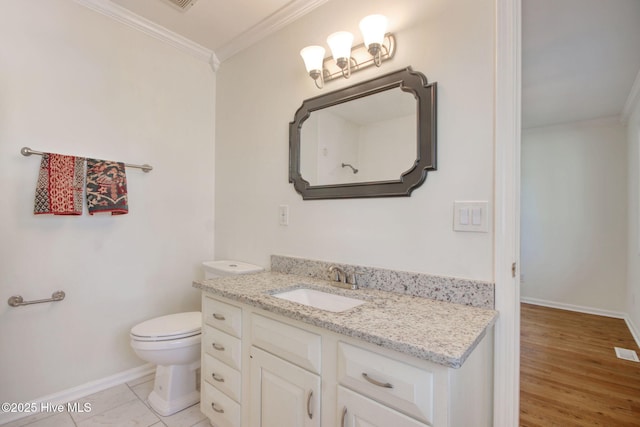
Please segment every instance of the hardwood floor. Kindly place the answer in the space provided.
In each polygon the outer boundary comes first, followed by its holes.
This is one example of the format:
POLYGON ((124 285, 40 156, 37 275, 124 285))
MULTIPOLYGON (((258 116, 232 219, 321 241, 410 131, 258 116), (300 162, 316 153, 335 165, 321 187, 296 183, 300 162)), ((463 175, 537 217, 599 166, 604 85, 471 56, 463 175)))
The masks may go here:
POLYGON ((618 359, 613 347, 619 347, 635 350, 640 356, 640 351, 626 325, 624 320, 573 312, 526 304, 522 304, 521 334, 520 425, 524 427, 579 426, 640 426, 640 363, 618 359))

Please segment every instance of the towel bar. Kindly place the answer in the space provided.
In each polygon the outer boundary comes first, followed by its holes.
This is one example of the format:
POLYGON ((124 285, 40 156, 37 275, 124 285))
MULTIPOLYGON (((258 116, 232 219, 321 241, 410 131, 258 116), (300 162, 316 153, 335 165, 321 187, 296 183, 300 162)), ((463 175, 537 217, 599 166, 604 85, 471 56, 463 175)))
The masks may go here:
MULTIPOLYGON (((44 154, 43 152, 34 150, 28 147, 23 147, 20 151, 23 156, 29 156, 33 154, 37 155, 41 155, 44 154)), ((131 168, 136 168, 141 169, 145 172, 150 172, 153 168, 153 167, 147 164, 140 165, 132 164, 125 163, 125 166, 131 168)))
POLYGON ((52 294, 52 297, 48 299, 44 299, 28 301, 24 301, 22 296, 18 295, 13 296, 8 299, 8 304, 13 307, 16 307, 26 305, 50 302, 60 301, 64 299, 66 295, 64 291, 57 291, 52 294))

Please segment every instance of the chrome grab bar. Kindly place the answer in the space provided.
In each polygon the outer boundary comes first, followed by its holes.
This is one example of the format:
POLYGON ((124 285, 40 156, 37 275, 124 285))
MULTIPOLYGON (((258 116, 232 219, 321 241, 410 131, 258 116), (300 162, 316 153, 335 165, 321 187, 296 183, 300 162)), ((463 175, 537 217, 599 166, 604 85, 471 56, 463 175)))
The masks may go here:
POLYGON ((25 301, 21 295, 17 295, 11 296, 8 300, 8 305, 14 307, 26 305, 42 303, 49 302, 53 302, 60 301, 64 299, 66 295, 64 291, 57 291, 53 293, 51 298, 47 299, 34 300, 30 301, 25 301))

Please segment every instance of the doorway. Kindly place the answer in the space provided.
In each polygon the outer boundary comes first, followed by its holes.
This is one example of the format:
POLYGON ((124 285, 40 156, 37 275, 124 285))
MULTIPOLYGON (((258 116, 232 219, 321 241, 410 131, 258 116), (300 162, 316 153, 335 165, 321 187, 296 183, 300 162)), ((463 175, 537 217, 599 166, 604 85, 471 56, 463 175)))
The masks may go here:
MULTIPOLYGON (((611 320, 621 322, 629 310, 627 269, 628 257, 628 209, 627 126, 620 121, 640 67, 640 2, 633 0, 615 0, 608 2, 593 0, 522 0, 522 115, 521 198, 521 295, 524 302, 535 304, 523 310, 522 327, 523 333, 529 328, 528 320, 535 322, 535 306, 568 310, 567 315, 586 313, 605 323, 611 320)), ((577 323, 572 331, 564 332, 566 343, 576 334, 577 323)), ((541 367, 540 369, 561 369, 560 365, 541 367)), ((573 360, 565 360, 565 366, 573 364, 573 360)), ((548 322, 558 322, 553 315, 548 322)), ((555 346, 550 338, 547 346, 555 346)), ((548 325, 540 323, 540 330, 548 325)), ((611 344, 610 354, 615 355, 611 344)))

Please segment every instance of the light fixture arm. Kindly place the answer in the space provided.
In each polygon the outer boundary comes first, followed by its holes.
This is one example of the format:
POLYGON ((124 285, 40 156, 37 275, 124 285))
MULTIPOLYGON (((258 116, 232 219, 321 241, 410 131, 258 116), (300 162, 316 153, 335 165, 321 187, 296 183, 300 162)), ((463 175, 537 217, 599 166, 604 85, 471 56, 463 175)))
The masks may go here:
MULTIPOLYGON (((386 33, 382 44, 377 50, 377 55, 373 56, 369 49, 363 43, 353 47, 351 51, 351 57, 349 63, 350 67, 349 74, 362 70, 374 65, 378 67, 384 62, 394 57, 396 49, 396 41, 395 36, 391 33, 386 33)), ((324 83, 343 76, 344 69, 340 68, 332 56, 324 57, 323 65, 324 83)))
POLYGON ((323 71, 319 70, 313 70, 309 72, 310 77, 313 79, 315 84, 318 89, 322 89, 324 86, 324 82, 323 71), (318 81, 320 81, 320 84, 318 84, 318 81))
POLYGON ((373 58, 374 59, 374 63, 376 67, 380 67, 380 66, 382 62, 381 58, 382 54, 382 45, 381 45, 377 43, 373 43, 368 47, 368 51, 373 58))

